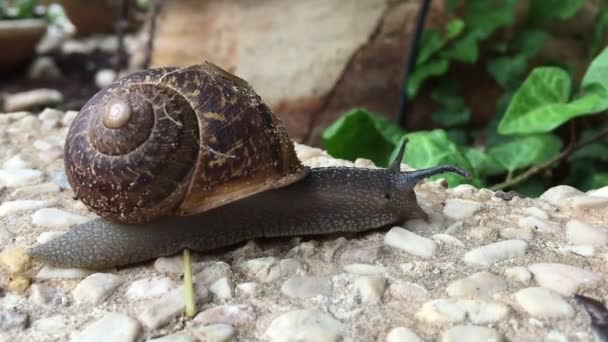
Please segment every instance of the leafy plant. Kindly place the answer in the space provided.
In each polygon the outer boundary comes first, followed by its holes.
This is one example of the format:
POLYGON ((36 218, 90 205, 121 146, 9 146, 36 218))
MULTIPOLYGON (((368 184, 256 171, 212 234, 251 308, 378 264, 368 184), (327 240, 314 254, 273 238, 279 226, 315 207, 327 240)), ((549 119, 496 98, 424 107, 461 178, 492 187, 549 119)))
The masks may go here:
MULTIPOLYGON (((470 170, 473 176, 470 181, 456 175, 444 175, 451 187, 468 181, 476 186, 487 186, 493 189, 513 189, 527 195, 538 195, 551 185, 552 170, 560 164, 561 181, 584 190, 608 185, 608 127, 586 127, 577 135, 573 121, 583 125, 581 118, 604 113, 608 108, 608 48, 602 48, 608 26, 608 3, 598 16, 590 48, 590 63, 580 83, 573 80, 566 61, 553 62, 545 60, 545 65, 530 67, 550 34, 543 29, 547 22, 571 18, 582 6, 585 0, 531 0, 528 16, 523 27, 517 27, 507 40, 489 40, 498 30, 514 26, 516 0, 468 0, 463 18, 452 17, 443 29, 431 28, 423 32, 415 67, 407 83, 406 90, 410 97, 416 96, 429 78, 437 78, 436 87, 427 91, 438 107, 431 115, 434 124, 442 129, 407 133, 383 117, 363 109, 356 109, 346 114, 326 129, 323 139, 328 152, 336 157, 350 159, 365 157, 382 166, 388 165, 393 158, 402 139, 409 139, 404 162, 416 168, 432 167, 441 164, 454 164, 470 170), (495 116, 482 131, 470 130, 471 112, 461 94, 458 79, 444 76, 454 63, 479 63, 483 51, 486 71, 505 92, 497 104, 495 116), (563 130, 563 126, 570 126, 570 132, 563 130)), ((447 0, 447 9, 456 9, 459 2, 447 0)))
POLYGON ((59 4, 54 3, 47 6, 39 5, 37 0, 11 0, 13 1, 0 0, 0 20, 12 20, 33 18, 44 19, 52 26, 66 32, 71 33, 74 31, 73 25, 67 16, 63 7, 59 4))

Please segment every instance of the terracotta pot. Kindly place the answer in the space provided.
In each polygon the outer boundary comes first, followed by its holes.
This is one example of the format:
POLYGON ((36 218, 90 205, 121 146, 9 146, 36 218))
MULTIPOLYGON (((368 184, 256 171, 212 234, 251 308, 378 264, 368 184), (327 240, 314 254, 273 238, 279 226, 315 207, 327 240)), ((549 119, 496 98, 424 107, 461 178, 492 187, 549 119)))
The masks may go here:
POLYGON ((117 11, 118 0, 42 0, 40 4, 48 5, 54 3, 62 5, 65 10, 68 17, 76 27, 78 35, 84 35, 96 33, 110 33, 114 32, 114 22, 117 11))
POLYGON ((22 19, 18 20, 0 20, 0 45, 4 50, 0 55, 0 71, 7 71, 24 63, 35 54, 36 46, 45 33, 47 25, 46 21, 42 19, 22 19))

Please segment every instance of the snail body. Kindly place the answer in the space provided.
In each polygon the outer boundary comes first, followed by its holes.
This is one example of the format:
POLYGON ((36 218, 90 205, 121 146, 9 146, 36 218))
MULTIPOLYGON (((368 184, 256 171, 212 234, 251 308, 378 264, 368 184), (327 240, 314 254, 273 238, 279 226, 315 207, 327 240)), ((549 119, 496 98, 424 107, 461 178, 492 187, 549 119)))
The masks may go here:
POLYGON ((467 171, 448 165, 409 172, 399 170, 406 143, 391 166, 385 169, 365 169, 337 167, 307 169, 298 161, 284 127, 245 82, 208 63, 203 65, 182 69, 154 69, 130 76, 101 91, 87 103, 70 128, 66 142, 66 173, 78 197, 102 218, 73 227, 67 233, 28 251, 32 256, 53 265, 71 267, 104 268, 131 264, 174 254, 185 248, 197 251, 207 251, 255 238, 312 235, 346 232, 359 232, 400 223, 409 219, 428 217, 417 203, 414 187, 423 178, 445 172, 454 172, 467 177, 467 171), (113 138, 91 134, 91 127, 100 127, 113 138), (141 152, 151 149, 146 155, 124 156, 126 152, 141 152), (154 113, 152 122, 144 120, 151 108, 154 113), (147 131, 129 126, 135 123, 148 127, 147 131), (151 171, 167 171, 171 177, 157 175, 151 171), (90 148, 87 144, 107 148, 103 152, 90 148), (130 162, 126 168, 118 169, 118 162, 130 162), (160 84, 169 89, 145 89, 160 84), (134 141, 138 142, 136 146, 122 146, 134 141), (157 128, 159 121, 169 126, 157 128), (177 159, 183 156, 191 165, 177 159), (149 139, 161 139, 161 144, 149 139))

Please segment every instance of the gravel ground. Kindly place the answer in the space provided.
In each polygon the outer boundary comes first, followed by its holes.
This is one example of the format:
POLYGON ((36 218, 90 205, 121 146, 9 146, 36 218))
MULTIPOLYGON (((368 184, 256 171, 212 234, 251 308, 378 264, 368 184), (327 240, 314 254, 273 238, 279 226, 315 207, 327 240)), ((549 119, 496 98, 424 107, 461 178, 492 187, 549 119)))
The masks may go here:
MULTIPOLYGON (((538 199, 512 197, 468 186, 446 189, 441 181, 421 183, 416 189, 420 204, 431 217, 431 222, 410 221, 403 225, 356 235, 252 241, 214 253, 193 255, 199 315, 189 321, 182 316, 181 257, 160 258, 137 266, 95 272, 77 269, 53 269, 25 256, 22 249, 50 239, 74 224, 96 217, 78 202, 66 181, 62 163, 63 143, 67 128, 75 113, 49 110, 34 114, 27 112, 0 114, 0 281, 0 341, 94 341, 101 336, 107 341, 226 341, 594 341, 590 317, 573 295, 580 294, 604 302, 608 297, 606 278, 608 271, 608 187, 585 193, 566 186, 552 187, 538 199)), ((338 165, 374 167, 367 159, 350 162, 331 158, 323 151, 297 144, 298 156, 311 167, 338 165)))

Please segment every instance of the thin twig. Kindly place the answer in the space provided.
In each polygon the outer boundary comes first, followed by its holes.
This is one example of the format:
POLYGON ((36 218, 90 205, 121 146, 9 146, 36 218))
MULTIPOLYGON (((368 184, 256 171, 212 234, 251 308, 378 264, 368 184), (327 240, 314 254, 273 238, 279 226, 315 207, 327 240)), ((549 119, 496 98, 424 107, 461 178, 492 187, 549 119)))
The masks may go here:
POLYGON ((407 90, 407 85, 409 81, 409 78, 415 67, 418 55, 419 45, 419 41, 423 30, 430 4, 430 0, 424 0, 421 6, 415 28, 409 46, 405 69, 402 81, 402 89, 400 99, 399 108, 395 120, 396 124, 400 127, 405 128, 405 121, 406 113, 408 109, 409 101, 407 90))
POLYGON ((569 157, 574 152, 588 145, 598 141, 608 136, 608 129, 596 134, 585 141, 577 144, 573 143, 574 139, 571 139, 568 147, 555 157, 532 167, 525 172, 513 178, 509 181, 493 185, 490 189, 495 191, 500 190, 514 186, 549 168, 554 164, 569 157))
POLYGON ((149 15, 150 15, 148 25, 148 35, 146 44, 144 52, 144 59, 142 65, 143 69, 147 69, 150 67, 154 45, 154 41, 155 37, 157 22, 158 15, 160 11, 160 0, 152 0, 152 4, 149 15))

